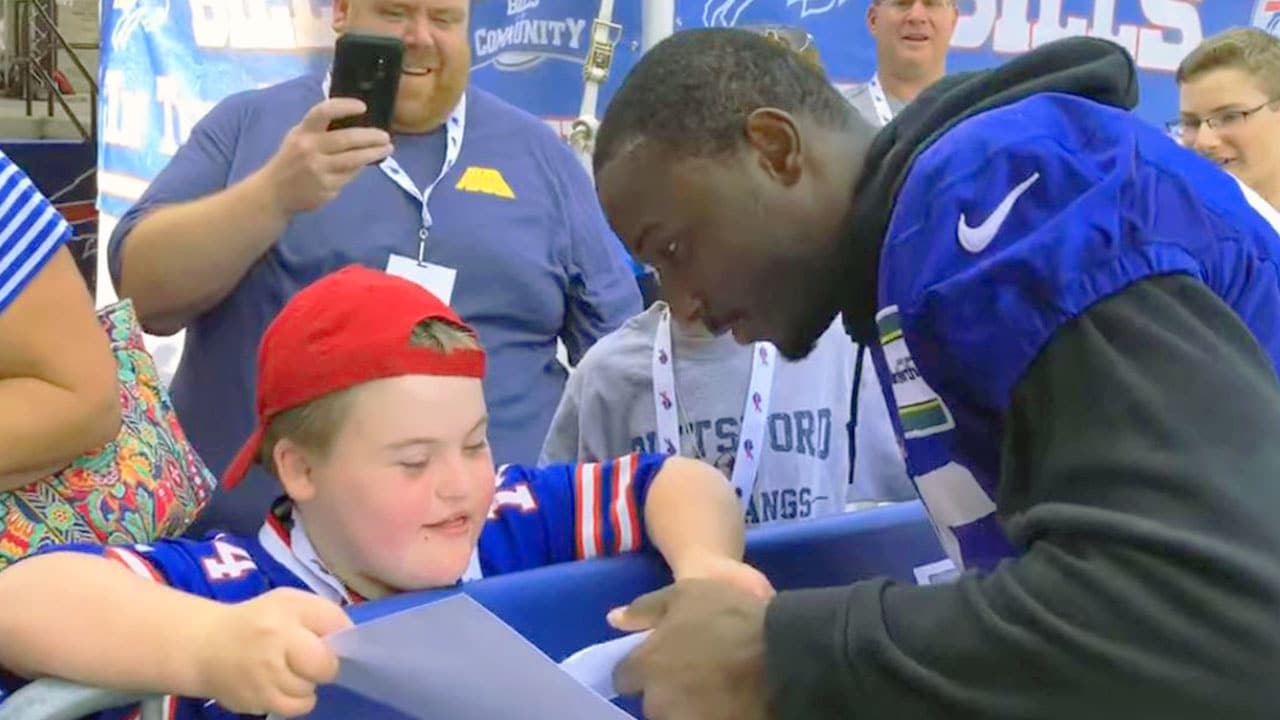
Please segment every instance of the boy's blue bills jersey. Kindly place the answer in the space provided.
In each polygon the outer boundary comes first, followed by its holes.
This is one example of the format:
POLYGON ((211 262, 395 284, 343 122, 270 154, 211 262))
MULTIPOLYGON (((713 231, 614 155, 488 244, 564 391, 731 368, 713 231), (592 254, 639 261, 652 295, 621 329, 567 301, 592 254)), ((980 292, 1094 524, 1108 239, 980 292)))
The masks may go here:
MULTIPOLYGON (((643 523, 643 508, 651 485, 667 456, 634 454, 609 462, 534 468, 511 465, 501 469, 490 515, 480 537, 474 564, 481 572, 468 574, 465 580, 534 568, 550 564, 651 548, 643 523)), ((277 503, 256 538, 218 534, 201 541, 183 539, 163 540, 147 545, 113 546, 73 545, 51 548, 47 552, 72 551, 104 556, 139 575, 190 593, 228 603, 246 601, 276 588, 292 588, 313 592, 341 602, 361 600, 347 589, 333 587, 334 579, 321 567, 304 535, 293 522, 290 503, 277 503)), ((242 717, 204 699, 166 698, 165 717, 171 720, 225 720, 242 717)), ((136 717, 136 709, 98 713, 97 720, 122 720, 136 717)), ((6 695, 26 683, 0 671, 0 682, 6 695)))
POLYGON ((643 520, 643 510, 650 487, 667 456, 633 454, 605 463, 588 463, 537 468, 509 465, 499 471, 500 480, 488 521, 481 534, 478 547, 480 569, 486 577, 561 562, 619 554, 649 548, 643 520))
POLYGON ((999 479, 1003 419, 1016 384, 1057 330, 1100 301, 1143 279, 1180 273, 1200 280, 1240 316, 1276 365, 1280 365, 1280 282, 1275 261, 1280 255, 1280 217, 1257 196, 1213 164, 1182 147, 1128 112, 1078 97, 1046 93, 976 115, 951 128, 917 158, 901 188, 881 253, 875 361, 907 456, 908 468, 951 556, 967 566, 988 568, 1015 552, 996 521, 995 493, 999 479))

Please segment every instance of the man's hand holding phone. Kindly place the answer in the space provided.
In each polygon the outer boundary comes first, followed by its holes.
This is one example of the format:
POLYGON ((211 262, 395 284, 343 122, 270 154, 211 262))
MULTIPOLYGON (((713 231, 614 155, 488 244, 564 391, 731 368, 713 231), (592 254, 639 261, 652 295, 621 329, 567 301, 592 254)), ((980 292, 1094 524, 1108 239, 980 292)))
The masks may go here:
POLYGON ((279 149, 263 169, 267 186, 278 208, 288 215, 319 208, 333 198, 366 166, 379 162, 391 154, 393 149, 390 136, 386 131, 371 127, 352 127, 328 130, 334 120, 365 114, 365 102, 351 97, 335 97, 318 102, 286 135, 279 149))

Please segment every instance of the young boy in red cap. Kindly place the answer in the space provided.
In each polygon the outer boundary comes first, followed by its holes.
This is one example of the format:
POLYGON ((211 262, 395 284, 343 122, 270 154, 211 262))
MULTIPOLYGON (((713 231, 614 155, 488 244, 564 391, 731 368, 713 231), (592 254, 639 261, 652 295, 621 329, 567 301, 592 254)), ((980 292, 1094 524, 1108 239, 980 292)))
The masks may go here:
POLYGON ((351 624, 341 605, 558 562, 657 547, 678 577, 719 577, 765 594, 771 591, 763 576, 740 562, 744 527, 731 488, 712 467, 686 459, 633 455, 606 463, 536 469, 506 466, 495 484, 482 390, 485 357, 472 331, 439 299, 413 283, 369 269, 348 267, 299 292, 267 329, 258 355, 257 428, 225 473, 224 484, 233 487, 256 461, 275 474, 285 489, 256 538, 215 535, 205 541, 175 540, 144 546, 68 546, 18 563, 0 574, 0 666, 24 678, 52 675, 97 686, 169 694, 172 718, 229 718, 241 713, 298 716, 312 709, 316 686, 336 677, 338 661, 321 638, 351 624))

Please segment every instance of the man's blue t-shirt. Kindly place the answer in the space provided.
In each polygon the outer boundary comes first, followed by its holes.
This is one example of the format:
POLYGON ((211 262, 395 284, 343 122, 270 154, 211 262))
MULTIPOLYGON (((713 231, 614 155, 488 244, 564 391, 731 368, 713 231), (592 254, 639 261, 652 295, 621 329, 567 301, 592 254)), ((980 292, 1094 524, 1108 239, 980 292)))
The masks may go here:
MULTIPOLYGON (((598 339, 640 310, 639 290, 623 249, 606 224, 588 176, 570 150, 545 123, 483 91, 474 89, 467 92, 465 132, 458 160, 430 194, 431 225, 425 260, 458 270, 450 305, 476 330, 490 357, 484 390, 491 417, 489 436, 497 463, 534 463, 563 388, 567 372, 555 357, 557 337, 563 340, 573 363, 598 339)), ((384 270, 392 253, 417 259, 422 204, 392 182, 378 167, 371 165, 322 208, 295 216, 278 242, 252 266, 229 297, 187 327, 183 357, 170 388, 174 404, 192 444, 213 471, 219 475, 254 427, 255 356, 264 328, 296 291, 330 272, 353 262, 384 270)), ((281 84, 228 97, 211 110, 114 231, 109 247, 110 270, 117 286, 121 275, 121 250, 131 229, 150 211, 163 205, 199 199, 237 183, 261 168, 278 149, 285 135, 323 95, 321 76, 305 76, 281 84)), ((257 470, 233 493, 218 493, 193 531, 199 533, 216 526, 251 533, 278 487, 257 470)), ((395 157, 419 188, 430 185, 444 163, 445 132, 394 136, 395 157)))
POLYGON ((952 558, 968 566, 988 569, 1016 552, 998 524, 996 511, 1003 423, 1015 386, 1056 332, 1095 304, 1144 279, 1177 272, 1200 280, 1238 314, 1276 365, 1280 367, 1280 217, 1257 196, 1213 164, 1174 143, 1164 133, 1127 112, 1071 95, 1041 94, 961 121, 918 157, 901 186, 881 255, 875 362, 905 450, 908 468, 952 558))
MULTIPOLYGON (((463 581, 576 560, 651 549, 642 512, 652 483, 667 456, 631 454, 609 462, 541 467, 506 466, 502 470, 488 522, 481 533, 472 565, 463 581)), ((163 540, 145 545, 116 546, 74 545, 50 548, 44 552, 75 551, 107 557, 146 578, 195 595, 229 603, 243 602, 277 588, 291 588, 316 593, 345 605, 360 600, 321 566, 287 501, 277 502, 256 536, 216 534, 205 540, 163 540)), ((165 717, 174 720, 227 720, 243 717, 225 710, 209 700, 168 697, 165 717)), ((0 672, 0 690, 16 691, 24 682, 0 672)), ((100 713, 96 720, 125 720, 133 715, 132 709, 100 713)))

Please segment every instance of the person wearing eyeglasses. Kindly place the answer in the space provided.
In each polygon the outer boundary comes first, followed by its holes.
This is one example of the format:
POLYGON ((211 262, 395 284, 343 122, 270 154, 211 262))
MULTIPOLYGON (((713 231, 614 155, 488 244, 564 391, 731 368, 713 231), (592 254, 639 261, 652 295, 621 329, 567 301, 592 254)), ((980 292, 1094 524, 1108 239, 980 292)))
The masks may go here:
POLYGON ((873 0, 868 8, 866 18, 869 29, 876 42, 877 69, 875 74, 868 82, 856 85, 844 91, 845 98, 874 126, 884 126, 922 91, 945 75, 947 51, 958 21, 958 11, 954 0, 873 0))
POLYGON ((1256 28, 1236 28, 1208 39, 1191 52, 1179 66, 1176 76, 1179 87, 1179 117, 1168 124, 1169 129, 1181 143, 1214 161, 1248 185, 1274 207, 1280 209, 1280 110, 1280 39, 1256 28))

